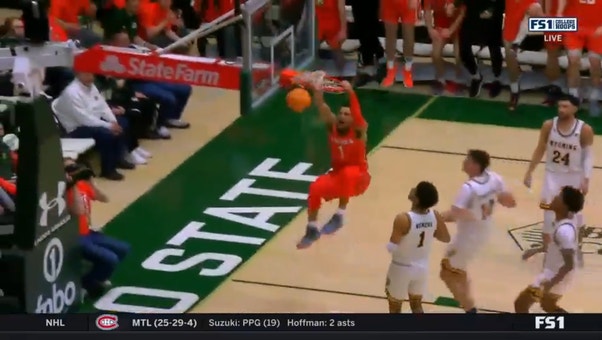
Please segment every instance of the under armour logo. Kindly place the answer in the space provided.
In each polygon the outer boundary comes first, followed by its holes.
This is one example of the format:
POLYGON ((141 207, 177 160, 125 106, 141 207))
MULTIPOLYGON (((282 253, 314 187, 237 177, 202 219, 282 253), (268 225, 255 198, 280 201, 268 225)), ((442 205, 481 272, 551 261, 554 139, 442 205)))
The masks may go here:
POLYGON ((57 195, 52 200, 48 201, 48 194, 45 192, 42 194, 39 200, 39 206, 41 210, 39 224, 42 227, 48 227, 48 212, 53 209, 56 208, 58 212, 58 216, 62 215, 65 210, 66 206, 66 202, 64 198, 65 191, 66 187, 66 183, 63 181, 59 181, 57 184, 57 195))

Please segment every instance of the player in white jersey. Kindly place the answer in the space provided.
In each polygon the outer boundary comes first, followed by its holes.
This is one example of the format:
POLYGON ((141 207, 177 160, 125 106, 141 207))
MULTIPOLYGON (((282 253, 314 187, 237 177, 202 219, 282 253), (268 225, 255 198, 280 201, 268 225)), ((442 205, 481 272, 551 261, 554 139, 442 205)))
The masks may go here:
MULTIPOLYGON (((530 188, 532 183, 532 174, 545 154, 546 156, 544 181, 542 190, 540 207, 544 209, 543 236, 543 247, 529 249, 524 252, 523 259, 527 259, 537 253, 544 252, 551 239, 551 233, 553 229, 554 213, 548 209, 549 204, 562 187, 569 186, 581 190, 585 196, 588 192, 590 178, 592 174, 594 165, 592 146, 594 135, 592 127, 576 117, 580 100, 572 96, 563 96, 558 103, 558 115, 553 119, 545 121, 541 129, 538 145, 534 151, 529 167, 524 178, 524 184, 530 188)), ((583 219, 581 213, 575 215, 575 222, 579 228, 583 225, 583 219)))
POLYGON ((480 150, 469 150, 463 165, 463 170, 469 178, 462 186, 449 212, 443 213, 444 219, 448 222, 456 221, 457 225, 457 232, 448 246, 445 257, 441 262, 441 268, 440 277, 456 299, 467 313, 476 313, 477 311, 470 287, 470 280, 467 273, 467 267, 471 260, 475 258, 488 241, 489 235, 494 227, 492 217, 494 206, 498 203, 509 208, 515 207, 516 203, 513 195, 507 191, 502 176, 488 169, 490 165, 490 157, 487 152, 480 150))
POLYGON ((543 270, 537 277, 534 283, 520 293, 514 303, 516 313, 528 313, 530 308, 538 300, 542 309, 549 313, 565 313, 567 312, 556 304, 569 287, 575 276, 579 241, 578 232, 579 226, 575 224, 574 215, 582 210, 584 202, 584 195, 577 189, 566 185, 553 199, 550 204, 550 210, 555 214, 554 227, 543 264, 543 270))
POLYGON ((388 301, 390 313, 401 313, 402 300, 408 298, 413 313, 423 313, 422 304, 422 297, 426 291, 429 262, 431 247, 434 238, 446 243, 450 241, 450 236, 442 217, 432 208, 438 203, 438 193, 436 188, 432 183, 423 181, 410 191, 408 198, 411 202, 411 211, 397 215, 393 224, 393 228, 387 248, 392 257, 391 263, 388 270, 385 290, 388 301))

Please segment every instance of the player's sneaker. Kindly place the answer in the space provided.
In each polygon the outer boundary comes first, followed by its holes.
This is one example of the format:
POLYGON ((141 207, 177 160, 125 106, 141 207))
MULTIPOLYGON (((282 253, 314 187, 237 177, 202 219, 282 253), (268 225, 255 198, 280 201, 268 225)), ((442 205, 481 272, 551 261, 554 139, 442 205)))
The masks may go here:
POLYGON ((510 111, 515 111, 518 105, 520 95, 518 94, 520 93, 511 93, 509 102, 508 107, 510 111))
POLYGON ((479 96, 482 87, 483 81, 483 77, 479 75, 479 78, 474 78, 474 76, 471 80, 469 91, 469 97, 473 98, 479 96))
POLYGON ((443 82, 436 80, 432 83, 432 91, 433 95, 441 95, 444 93, 445 89, 445 85, 443 82))
POLYGON ((412 88, 414 84, 413 79, 412 71, 411 69, 409 70, 404 67, 403 72, 403 82, 405 87, 408 88, 412 88))
POLYGON ((343 216, 339 214, 334 214, 329 221, 325 224, 321 230, 321 234, 329 235, 333 234, 340 229, 343 225, 343 216))
POLYGON ((387 71, 386 75, 381 84, 382 87, 390 87, 395 84, 397 71, 397 66, 392 67, 394 68, 388 68, 387 71))
POLYGON ((544 90, 546 96, 544 100, 543 104, 549 106, 554 106, 557 104, 558 100, 562 95, 562 90, 559 86, 555 85, 550 85, 544 90))
POLYGON ((302 239, 299 241, 297 245, 297 249, 304 249, 309 247, 316 241, 320 238, 320 232, 317 227, 307 226, 306 232, 302 239))

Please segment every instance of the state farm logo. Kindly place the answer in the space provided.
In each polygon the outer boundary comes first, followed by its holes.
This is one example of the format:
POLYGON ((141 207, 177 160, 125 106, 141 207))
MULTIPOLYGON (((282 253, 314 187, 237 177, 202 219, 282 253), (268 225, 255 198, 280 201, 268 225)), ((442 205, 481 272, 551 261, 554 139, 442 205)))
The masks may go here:
MULTIPOLYGON (((541 246, 542 242, 542 222, 538 222, 536 223, 508 230, 511 236, 521 251, 524 250, 541 246)), ((602 255, 602 227, 590 226, 587 225, 582 227, 584 235, 582 243, 582 250, 585 255, 598 254, 602 255)))
POLYGON ((106 57, 106 58, 100 65, 100 67, 101 71, 106 72, 110 72, 117 73, 121 74, 126 72, 126 67, 120 63, 119 58, 115 55, 110 55, 106 57))
POLYGON ((100 65, 100 70, 105 73, 112 73, 118 76, 129 76, 135 78, 142 78, 151 79, 157 81, 171 81, 182 82, 195 85, 217 86, 221 75, 217 72, 191 68, 189 64, 183 61, 167 59, 163 59, 159 57, 146 56, 142 57, 132 56, 126 56, 120 57, 116 55, 107 55, 100 65))

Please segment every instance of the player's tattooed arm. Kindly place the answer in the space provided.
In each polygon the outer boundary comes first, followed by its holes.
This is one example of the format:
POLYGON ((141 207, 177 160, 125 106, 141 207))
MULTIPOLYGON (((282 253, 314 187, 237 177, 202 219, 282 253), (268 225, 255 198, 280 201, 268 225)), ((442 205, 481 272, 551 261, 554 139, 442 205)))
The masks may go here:
POLYGON ((434 237, 441 242, 446 243, 450 242, 451 237, 443 216, 436 211, 435 210, 435 215, 437 220, 437 224, 436 229, 434 233, 434 237))
POLYGON ((322 90, 317 87, 313 89, 313 93, 314 103, 317 108, 319 112, 320 117, 327 125, 331 125, 335 123, 336 118, 329 105, 325 102, 322 90))

